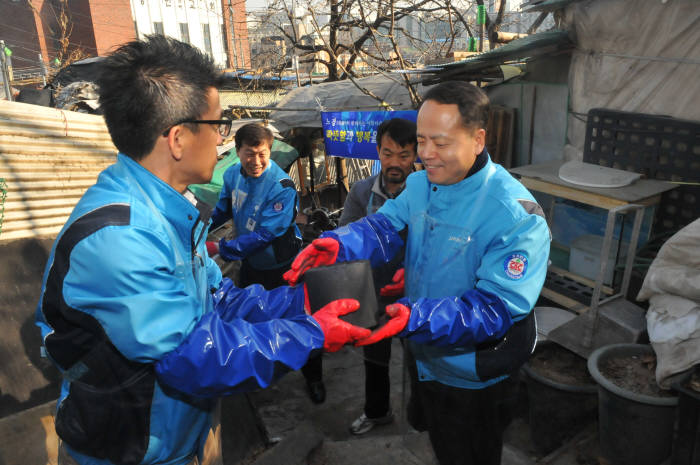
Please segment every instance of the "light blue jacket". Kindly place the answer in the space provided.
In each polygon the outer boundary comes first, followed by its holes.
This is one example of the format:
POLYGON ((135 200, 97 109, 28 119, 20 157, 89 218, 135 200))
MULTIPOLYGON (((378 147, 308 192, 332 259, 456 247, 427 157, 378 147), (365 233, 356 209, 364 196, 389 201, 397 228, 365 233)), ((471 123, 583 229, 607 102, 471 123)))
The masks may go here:
POLYGON ((295 223, 298 199, 295 186, 288 175, 271 159, 267 168, 259 178, 253 178, 243 173, 240 163, 234 165, 227 169, 223 177, 224 184, 212 218, 214 228, 232 218, 236 229, 236 238, 230 241, 221 241, 219 255, 228 260, 247 260, 251 267, 257 270, 268 270, 282 267, 290 263, 301 247, 301 234, 295 223))
POLYGON ((412 308, 409 322, 401 337, 407 337, 416 360, 420 380, 435 380, 448 385, 464 388, 480 388, 499 381, 507 376, 484 375, 490 367, 480 366, 477 354, 480 345, 502 339, 512 324, 526 317, 534 306, 544 282, 548 260, 550 235, 541 209, 529 192, 504 169, 489 160, 482 169, 458 183, 448 186, 431 184, 424 170, 408 176, 406 188, 398 198, 386 201, 378 213, 323 235, 337 238, 341 244, 338 262, 369 257, 374 267, 387 262, 403 243, 398 233, 407 227, 405 266, 406 272, 406 297, 400 301, 412 308))
POLYGON ((210 207, 183 196, 127 156, 119 154, 117 163, 106 169, 81 199, 55 241, 46 269, 36 316, 46 353, 62 372, 64 378, 57 409, 56 430, 79 463, 153 463, 184 464, 201 451, 210 427, 211 397, 266 386, 290 369, 298 369, 305 363, 310 353, 323 347, 323 334, 315 321, 304 313, 302 288, 282 287, 268 293, 258 285, 239 290, 227 279, 221 286, 221 273, 206 252, 204 240, 209 221, 210 207), (219 289, 212 299, 212 289, 219 289))

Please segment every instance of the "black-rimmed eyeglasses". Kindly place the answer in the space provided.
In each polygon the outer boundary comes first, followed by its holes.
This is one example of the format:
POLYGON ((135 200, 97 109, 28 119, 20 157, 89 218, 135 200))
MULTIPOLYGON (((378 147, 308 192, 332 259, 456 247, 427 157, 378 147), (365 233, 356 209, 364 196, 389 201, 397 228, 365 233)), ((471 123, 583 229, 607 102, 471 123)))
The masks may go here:
POLYGON ((163 132, 163 136, 167 136, 171 128, 180 124, 188 123, 195 124, 210 124, 216 126, 217 131, 221 136, 225 138, 229 136, 231 132, 232 126, 232 120, 228 119, 212 120, 201 120, 188 119, 179 121, 171 126, 163 132))

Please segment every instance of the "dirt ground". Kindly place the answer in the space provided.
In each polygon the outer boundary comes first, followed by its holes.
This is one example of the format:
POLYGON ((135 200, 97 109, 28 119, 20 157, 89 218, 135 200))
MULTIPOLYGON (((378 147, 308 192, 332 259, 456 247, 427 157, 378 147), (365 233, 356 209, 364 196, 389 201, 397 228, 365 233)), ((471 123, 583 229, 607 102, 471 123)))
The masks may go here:
POLYGON ((586 359, 554 343, 540 345, 530 359, 529 364, 532 369, 546 378, 563 384, 579 386, 596 385, 595 381, 588 372, 586 359))
MULTIPOLYGON (((392 382, 391 401, 396 420, 393 424, 377 427, 362 436, 354 436, 347 431, 350 423, 361 414, 364 402, 364 372, 362 351, 348 346, 335 354, 324 354, 324 380, 327 392, 326 402, 319 405, 313 404, 307 395, 305 381, 300 372, 290 373, 274 386, 252 394, 252 398, 264 422, 270 437, 283 440, 290 435, 305 422, 309 422, 322 433, 323 439, 321 445, 309 453, 305 463, 309 465, 384 465, 388 464, 437 465, 427 434, 414 431, 405 421, 403 405, 409 393, 403 394, 402 347, 397 339, 393 342, 390 372, 392 382)), ((524 383, 521 384, 523 404, 516 418, 506 432, 502 463, 506 465, 531 465, 536 463, 558 465, 587 465, 604 464, 596 459, 598 450, 595 424, 587 425, 567 446, 553 452, 546 457, 537 454, 532 445, 527 420, 527 398, 524 383)))
POLYGON ((600 369, 607 379, 611 380, 615 384, 629 391, 653 397, 672 397, 676 395, 673 392, 660 389, 655 379, 656 359, 655 355, 647 355, 645 356, 629 356, 612 358, 601 364, 600 369))

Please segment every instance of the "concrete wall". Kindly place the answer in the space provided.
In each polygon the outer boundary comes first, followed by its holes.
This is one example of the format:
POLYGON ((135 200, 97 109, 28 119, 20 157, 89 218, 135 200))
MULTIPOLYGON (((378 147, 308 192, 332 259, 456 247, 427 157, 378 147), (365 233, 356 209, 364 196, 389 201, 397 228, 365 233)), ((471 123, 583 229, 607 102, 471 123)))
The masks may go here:
POLYGON ((164 34, 182 41, 183 39, 180 29, 180 24, 186 24, 189 32, 189 43, 206 52, 203 25, 208 25, 211 44, 212 57, 218 66, 227 67, 227 61, 226 48, 223 33, 223 23, 222 6, 220 0, 131 0, 131 9, 132 15, 135 19, 139 38, 156 33, 154 22, 162 23, 164 34))

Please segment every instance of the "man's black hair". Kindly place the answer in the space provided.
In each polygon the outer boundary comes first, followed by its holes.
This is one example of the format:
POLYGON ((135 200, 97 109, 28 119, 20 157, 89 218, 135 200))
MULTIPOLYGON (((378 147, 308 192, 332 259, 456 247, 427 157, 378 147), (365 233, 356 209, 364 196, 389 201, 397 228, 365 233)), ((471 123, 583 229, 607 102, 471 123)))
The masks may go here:
MULTIPOLYGON (((136 160, 140 160, 152 151, 158 137, 171 126, 184 119, 197 119, 208 110, 207 94, 210 88, 220 87, 222 77, 211 58, 190 45, 161 35, 152 35, 141 41, 132 41, 121 46, 104 60, 97 83, 99 87, 99 102, 112 140, 118 150, 136 160)), ((197 125, 191 124, 189 128, 194 132, 198 131, 197 125)))
POLYGON ((423 103, 429 100, 435 101, 441 104, 456 104, 459 110, 461 117, 463 126, 469 129, 486 129, 487 125, 490 102, 486 94, 479 88, 473 85, 463 81, 445 81, 429 89, 423 98, 423 103))
POLYGON ((401 118, 394 118, 383 121, 379 126, 377 132, 377 144, 381 149, 381 143, 382 137, 386 134, 401 147, 404 147, 411 144, 414 144, 414 150, 417 145, 416 128, 416 124, 412 121, 401 118))
POLYGON ((235 144, 236 150, 239 150, 244 144, 254 148, 265 142, 269 144, 267 145, 271 148, 273 141, 273 134, 270 129, 257 123, 249 123, 237 129, 235 136, 235 144))

